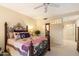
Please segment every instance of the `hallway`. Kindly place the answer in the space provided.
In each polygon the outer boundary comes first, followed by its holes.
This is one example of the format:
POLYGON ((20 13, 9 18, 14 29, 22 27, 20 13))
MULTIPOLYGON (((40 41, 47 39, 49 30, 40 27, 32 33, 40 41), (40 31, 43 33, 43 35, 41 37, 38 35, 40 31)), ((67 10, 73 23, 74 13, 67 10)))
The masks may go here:
POLYGON ((76 49, 77 47, 75 46, 77 46, 76 42, 75 42, 71 40, 64 40, 64 41, 63 45, 59 46, 55 46, 51 47, 51 51, 46 53, 46 56, 79 56, 79 54, 76 49))

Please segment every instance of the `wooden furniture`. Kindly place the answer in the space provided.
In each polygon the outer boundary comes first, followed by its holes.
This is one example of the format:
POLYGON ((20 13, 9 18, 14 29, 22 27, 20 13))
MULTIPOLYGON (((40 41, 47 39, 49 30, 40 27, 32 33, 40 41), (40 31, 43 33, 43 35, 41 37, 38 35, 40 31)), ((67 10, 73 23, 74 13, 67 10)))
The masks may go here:
POLYGON ((79 26, 77 30, 78 30, 78 35, 77 46, 77 50, 79 53, 79 26))
MULTIPOLYGON (((7 44, 8 46, 7 42, 8 38, 8 25, 6 21, 4 26, 5 28, 5 34, 4 32, 5 36, 5 44, 4 48, 5 46, 4 52, 6 52, 7 51, 6 46, 7 44)), ((45 29, 46 27, 45 32, 46 30, 46 36, 48 40, 48 44, 47 48, 50 52, 50 31, 46 29, 48 28, 46 28, 48 24, 49 28, 50 26, 49 25, 51 24, 47 23, 45 29)), ((34 47, 32 41, 31 41, 29 49, 29 54, 30 56, 34 56, 34 47)), ((25 32, 28 32, 28 26, 26 26, 26 30, 23 32, 27 31, 25 32)), ((13 48, 16 50, 16 48, 14 46, 13 48)), ((19 50, 18 48, 17 50, 19 50)))
POLYGON ((4 25, 5 30, 4 35, 5 33, 5 43, 4 48, 4 52, 7 52, 6 48, 8 36, 7 35, 8 31, 7 30, 7 22, 5 22, 5 27, 4 25))
POLYGON ((46 23, 45 26, 45 36, 47 37, 48 41, 48 51, 50 51, 50 23, 46 23))

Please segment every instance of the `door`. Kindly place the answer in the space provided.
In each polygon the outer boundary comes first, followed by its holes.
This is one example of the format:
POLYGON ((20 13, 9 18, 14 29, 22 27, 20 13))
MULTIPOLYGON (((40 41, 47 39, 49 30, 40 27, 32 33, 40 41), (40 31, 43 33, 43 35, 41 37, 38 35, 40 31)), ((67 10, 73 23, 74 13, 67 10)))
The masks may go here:
POLYGON ((61 45, 63 42, 63 25, 61 24, 51 24, 50 29, 50 41, 51 39, 50 43, 51 41, 51 46, 56 45, 61 45))

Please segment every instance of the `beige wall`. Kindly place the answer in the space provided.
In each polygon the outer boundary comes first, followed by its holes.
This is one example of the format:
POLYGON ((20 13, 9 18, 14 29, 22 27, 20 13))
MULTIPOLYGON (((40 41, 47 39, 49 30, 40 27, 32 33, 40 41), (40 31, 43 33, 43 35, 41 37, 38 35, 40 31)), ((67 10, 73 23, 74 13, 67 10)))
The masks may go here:
POLYGON ((75 23, 76 23, 76 27, 79 27, 79 19, 77 19, 75 23))
POLYGON ((66 40, 71 40, 75 41, 75 24, 71 23, 73 24, 64 24, 63 35, 63 39, 66 40))
POLYGON ((48 22, 42 19, 38 19, 40 20, 36 20, 37 25, 37 29, 41 31, 41 35, 45 35, 45 23, 48 22))
POLYGON ((4 48, 4 23, 7 22, 8 22, 9 26, 11 26, 17 24, 19 21, 22 25, 26 26, 24 25, 29 25, 35 27, 35 21, 31 18, 29 17, 16 12, 8 9, 4 7, 0 6, 0 47, 4 48))

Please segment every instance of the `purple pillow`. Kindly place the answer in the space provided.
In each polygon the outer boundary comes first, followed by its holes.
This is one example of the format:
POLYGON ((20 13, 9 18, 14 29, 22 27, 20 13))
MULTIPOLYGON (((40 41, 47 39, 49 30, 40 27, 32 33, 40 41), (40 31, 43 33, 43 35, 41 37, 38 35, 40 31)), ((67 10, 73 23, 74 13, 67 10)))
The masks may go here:
POLYGON ((22 50, 23 50, 27 52, 28 51, 28 47, 27 47, 24 45, 22 45, 22 50))
POLYGON ((20 37, 22 38, 26 38, 30 37, 30 34, 25 32, 24 33, 20 33, 20 37))

